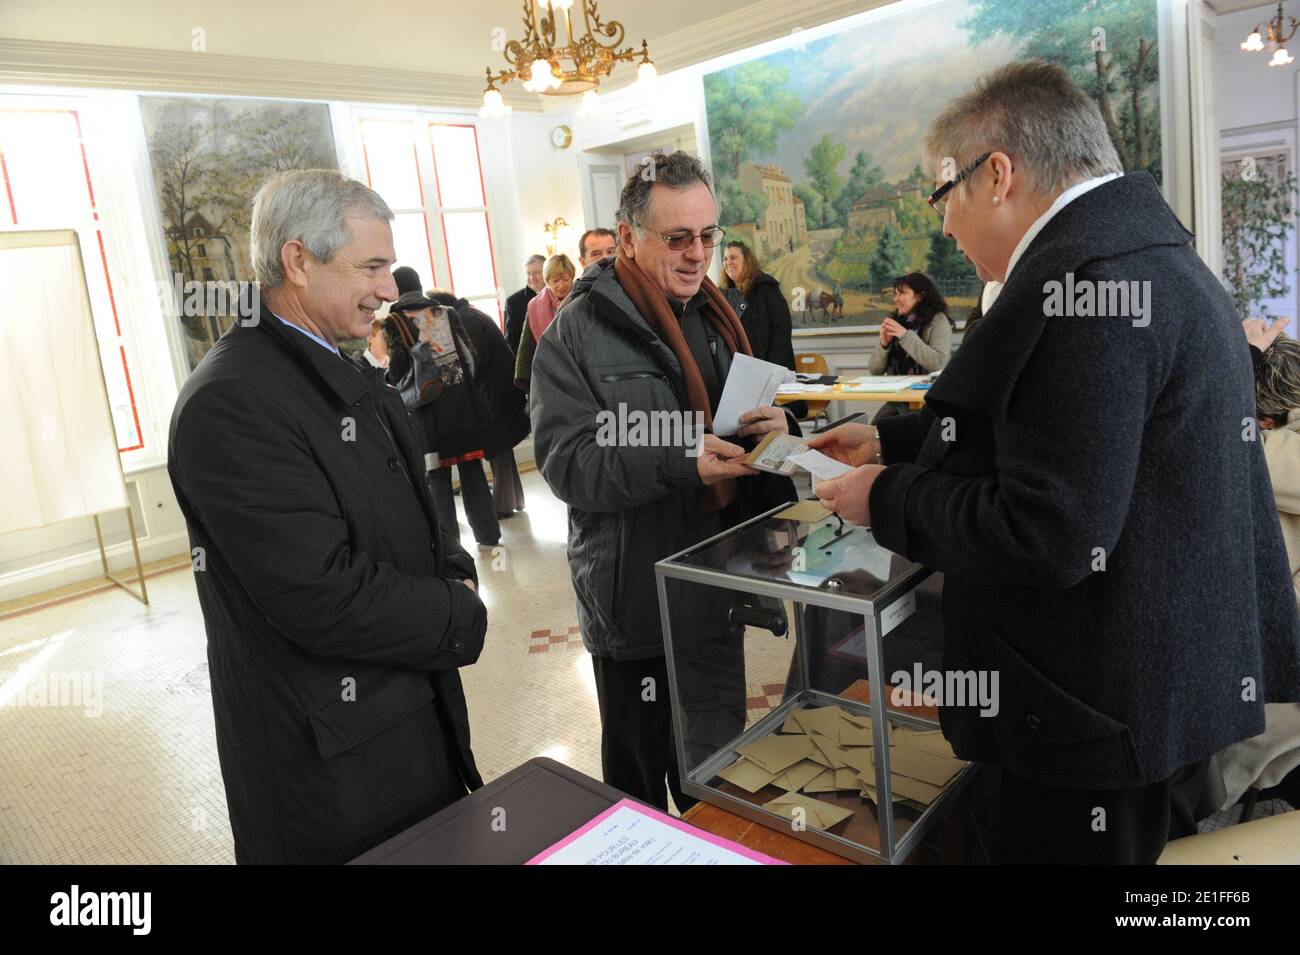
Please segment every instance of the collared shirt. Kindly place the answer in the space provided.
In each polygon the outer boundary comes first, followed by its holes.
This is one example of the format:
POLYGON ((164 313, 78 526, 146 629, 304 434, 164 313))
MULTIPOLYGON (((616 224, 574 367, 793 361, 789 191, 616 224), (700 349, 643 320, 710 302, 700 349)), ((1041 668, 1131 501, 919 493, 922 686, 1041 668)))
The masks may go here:
POLYGON ((300 326, 286 320, 279 316, 272 313, 281 323, 294 329, 317 343, 328 350, 341 357, 341 354, 337 346, 330 344, 315 334, 300 326))
POLYGON ((363 354, 363 358, 374 368, 386 369, 388 365, 387 357, 382 361, 375 357, 368 347, 363 354))
POLYGON ((1120 177, 1124 173, 1108 173, 1078 182, 1056 197, 1056 201, 1027 228, 1011 253, 1011 257, 1006 263, 1006 278, 991 291, 985 286, 984 295, 980 297, 980 306, 985 314, 992 308, 1002 287, 1011 279, 1011 271, 1020 260, 1024 252, 1043 230, 1056 214, 1083 194, 1120 177))

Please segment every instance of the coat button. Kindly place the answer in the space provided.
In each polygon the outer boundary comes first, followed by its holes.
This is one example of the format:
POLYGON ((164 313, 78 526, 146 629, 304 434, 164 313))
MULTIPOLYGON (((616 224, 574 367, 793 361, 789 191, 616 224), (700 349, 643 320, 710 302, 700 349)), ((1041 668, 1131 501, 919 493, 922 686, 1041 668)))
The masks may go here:
POLYGON ((448 645, 450 649, 454 650, 458 650, 461 646, 461 642, 457 639, 454 638, 449 641, 448 645))
POLYGON ((388 465, 391 471, 398 472, 400 467, 398 460, 394 457, 390 457, 388 460, 388 465))
POLYGON ((1026 722, 1030 729, 1036 731, 1040 729, 1042 724, 1040 718, 1033 714, 1029 714, 1026 718, 1026 722))

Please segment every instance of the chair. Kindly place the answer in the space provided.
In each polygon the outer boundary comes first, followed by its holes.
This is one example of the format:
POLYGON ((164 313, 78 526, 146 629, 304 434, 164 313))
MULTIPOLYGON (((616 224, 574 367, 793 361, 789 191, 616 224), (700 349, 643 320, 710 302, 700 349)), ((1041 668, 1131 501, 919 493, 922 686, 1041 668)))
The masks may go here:
MULTIPOLYGON (((797 353, 795 357, 795 369, 797 373, 826 375, 830 373, 828 363, 824 355, 817 353, 797 353)), ((807 408, 806 414, 800 417, 800 423, 811 422, 815 430, 817 421, 822 418, 829 420, 827 409, 832 402, 828 401, 805 401, 807 408)))

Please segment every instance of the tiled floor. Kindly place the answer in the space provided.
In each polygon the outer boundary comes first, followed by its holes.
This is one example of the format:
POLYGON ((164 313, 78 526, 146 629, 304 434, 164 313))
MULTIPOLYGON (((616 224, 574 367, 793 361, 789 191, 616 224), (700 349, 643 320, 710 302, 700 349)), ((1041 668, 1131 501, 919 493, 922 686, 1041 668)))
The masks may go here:
MULTIPOLYGON (((76 598, 62 592, 49 606, 0 607, 0 863, 229 863, 234 858, 215 744, 202 619, 188 563, 172 568, 152 566, 147 608, 118 588, 101 588, 76 598)), ((599 725, 590 660, 577 632, 574 602, 564 551, 568 528, 565 511, 534 471, 523 475, 529 507, 503 523, 502 547, 477 551, 483 597, 489 608, 489 637, 479 662, 462 671, 469 703, 474 751, 485 779, 493 779, 536 755, 547 755, 595 777, 600 776, 599 725)), ((791 642, 752 630, 746 640, 748 716, 751 725, 779 703, 790 660, 791 642)), ((1236 820, 1237 809, 1208 819, 1202 828, 1217 828, 1236 820)), ((1287 809, 1281 802, 1257 806, 1256 816, 1287 809)), ((462 525, 462 541, 473 543, 468 527, 462 525)))
MULTIPOLYGON (((233 863, 233 852, 215 745, 202 619, 188 563, 149 579, 149 608, 115 587, 45 607, 0 614, 0 842, 0 863, 233 863)), ((474 752, 485 779, 494 778, 534 756, 546 755, 599 778, 599 724, 589 658, 577 635, 574 602, 564 551, 567 534, 566 512, 534 471, 523 474, 528 509, 503 522, 502 547, 475 552, 491 625, 479 663, 462 671, 469 703, 474 752), (530 652, 539 629, 564 636, 544 653, 530 652)), ((470 547, 474 540, 462 517, 462 540, 470 547)))

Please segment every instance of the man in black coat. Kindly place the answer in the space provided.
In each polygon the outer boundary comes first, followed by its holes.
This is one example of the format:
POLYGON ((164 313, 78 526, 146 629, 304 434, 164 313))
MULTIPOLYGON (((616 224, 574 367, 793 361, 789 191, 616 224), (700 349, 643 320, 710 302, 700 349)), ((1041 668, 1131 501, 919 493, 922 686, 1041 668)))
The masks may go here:
POLYGON ((233 326, 207 354, 182 388, 171 422, 168 470, 191 536, 196 583, 206 627, 218 751, 239 863, 342 863, 482 785, 470 748, 467 708, 457 668, 477 660, 486 632, 486 611, 476 592, 473 560, 440 534, 401 399, 338 354, 336 341, 366 335, 376 307, 393 298, 391 212, 378 194, 329 170, 285 173, 266 182, 254 203, 252 230, 253 266, 262 289, 262 311, 256 323, 233 326))
POLYGON ((1031 62, 1004 67, 955 104, 934 125, 926 152, 942 168, 945 227, 986 280, 1006 281, 997 299, 929 393, 924 412, 831 431, 811 443, 859 468, 816 489, 825 504, 855 523, 869 524, 882 545, 945 573, 945 672, 999 677, 996 705, 941 699, 941 725, 959 757, 1002 765, 1004 853, 1008 861, 1155 862, 1169 836, 1192 833, 1195 790, 1211 754, 1264 729, 1264 702, 1300 701, 1300 627, 1271 487, 1255 425, 1251 363, 1232 304, 1146 172, 1123 174, 1096 106, 1058 68, 1031 62), (971 155, 960 154, 967 123, 989 136, 971 155))
POLYGON ((544 256, 535 254, 526 259, 525 266, 526 285, 506 298, 506 314, 505 338, 513 355, 517 353, 526 317, 528 303, 535 295, 539 294, 544 286, 542 271, 546 260, 544 256))

